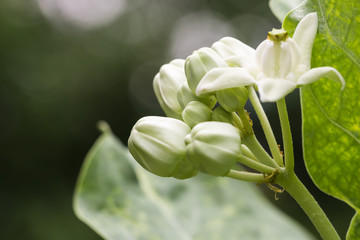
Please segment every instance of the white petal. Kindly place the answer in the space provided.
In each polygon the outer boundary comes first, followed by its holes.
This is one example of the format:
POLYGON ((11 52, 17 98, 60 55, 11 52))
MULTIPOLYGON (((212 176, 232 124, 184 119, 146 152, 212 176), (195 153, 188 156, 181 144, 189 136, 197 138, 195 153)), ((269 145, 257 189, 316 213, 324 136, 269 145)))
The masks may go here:
POLYGON ((300 62, 300 64, 304 64, 309 67, 310 67, 311 61, 311 56, 313 44, 316 36, 318 24, 318 20, 316 12, 307 15, 300 21, 296 28, 293 37, 294 41, 295 40, 299 47, 301 51, 302 55, 300 62))
POLYGON ((279 53, 278 59, 274 60, 274 61, 278 60, 278 73, 277 75, 281 78, 286 78, 284 77, 290 73, 290 71, 295 67, 291 66, 293 65, 293 59, 297 57, 296 56, 292 56, 292 51, 291 53, 290 45, 288 40, 291 42, 291 39, 289 39, 286 41, 281 41, 279 45, 280 49, 279 48, 278 55, 279 53))
POLYGON ((260 80, 257 84, 260 96, 261 101, 264 102, 275 102, 279 100, 284 97, 291 92, 296 88, 296 84, 294 82, 284 79, 265 78, 260 80))
POLYGON ((275 52, 279 49, 275 49, 276 47, 274 42, 270 40, 266 39, 257 47, 255 55, 257 66, 258 64, 259 71, 264 73, 267 76, 275 77, 276 64, 275 57, 275 52))
POLYGON ((254 78, 243 68, 215 68, 206 73, 206 74, 201 80, 198 85, 196 90, 196 94, 199 95, 207 93, 213 92, 224 89, 243 86, 254 84, 255 82, 254 78))
POLYGON ((291 70, 293 73, 296 69, 298 67, 301 56, 301 52, 298 45, 297 44, 293 39, 289 38, 286 41, 287 45, 288 44, 291 54, 291 70))
POLYGON ((345 81, 341 74, 335 69, 331 67, 321 67, 317 68, 313 68, 306 72, 298 78, 297 84, 299 85, 303 85, 312 83, 322 78, 323 77, 325 77, 332 80, 340 82, 342 85, 342 89, 340 90, 343 90, 345 86, 345 81))

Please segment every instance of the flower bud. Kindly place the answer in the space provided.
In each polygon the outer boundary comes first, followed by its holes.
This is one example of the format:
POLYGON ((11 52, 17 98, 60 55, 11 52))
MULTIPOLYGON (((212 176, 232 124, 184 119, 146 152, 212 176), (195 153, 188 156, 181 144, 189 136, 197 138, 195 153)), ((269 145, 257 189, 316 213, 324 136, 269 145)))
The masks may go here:
POLYGON ((191 101, 185 108, 182 113, 182 117, 185 123, 187 123, 190 127, 194 127, 197 124, 202 122, 209 121, 211 120, 212 110, 206 105, 200 102, 196 101, 191 101))
POLYGON ((198 84, 202 78, 207 72, 213 68, 220 67, 229 67, 226 63, 215 51, 210 48, 202 48, 196 51, 186 59, 185 66, 185 71, 189 87, 194 94, 198 84))
POLYGON ((182 121, 172 118, 151 116, 142 118, 135 124, 131 132, 128 142, 129 151, 138 163, 147 170, 159 176, 166 177, 170 177, 172 176, 180 179, 189 178, 196 175, 197 171, 189 162, 186 158, 186 147, 184 141, 185 137, 191 130, 189 126, 182 121))
POLYGON ((163 65, 160 69, 159 73, 155 77, 153 82, 153 86, 156 97, 159 102, 161 107, 167 116, 174 118, 181 119, 181 114, 183 109, 180 105, 177 98, 177 92, 181 85, 186 82, 186 78, 184 70, 184 65, 185 61, 181 59, 177 59, 172 61, 168 64, 163 65))
POLYGON ((231 88, 220 90, 216 92, 216 97, 219 103, 226 111, 231 112, 236 111, 242 109, 245 105, 248 98, 248 92, 246 88, 244 87, 237 87, 235 88, 231 88))
POLYGON ((227 112, 223 107, 219 106, 217 108, 212 111, 212 121, 223 122, 232 124, 233 120, 233 116, 232 116, 231 112, 227 112))
POLYGON ((178 90, 177 94, 177 98, 180 105, 183 109, 184 109, 189 102, 196 101, 201 102, 208 106, 208 107, 212 109, 215 105, 216 104, 216 100, 214 96, 207 97, 203 98, 201 98, 195 95, 190 89, 187 83, 188 82, 184 82, 178 90))
POLYGON ((217 52, 219 56, 220 56, 225 60, 228 65, 232 67, 234 66, 243 67, 245 66, 253 63, 253 57, 255 50, 247 45, 236 39, 231 37, 224 37, 212 45, 211 48, 217 52))
POLYGON ((237 161, 241 152, 241 142, 239 130, 230 124, 221 122, 205 122, 197 124, 185 138, 186 146, 186 153, 188 158, 195 167, 200 171, 216 176, 223 176, 227 174, 237 161))

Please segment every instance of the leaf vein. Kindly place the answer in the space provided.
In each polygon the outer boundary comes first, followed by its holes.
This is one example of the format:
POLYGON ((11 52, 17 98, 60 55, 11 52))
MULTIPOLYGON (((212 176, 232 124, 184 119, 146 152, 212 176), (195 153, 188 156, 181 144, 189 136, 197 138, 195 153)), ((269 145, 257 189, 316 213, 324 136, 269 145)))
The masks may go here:
POLYGON ((176 233, 176 235, 180 237, 180 239, 188 240, 192 239, 191 238, 182 225, 177 221, 175 216, 173 214, 171 207, 165 200, 161 198, 153 187, 150 183, 146 176, 143 172, 143 169, 136 165, 134 169, 137 177, 138 178, 140 187, 141 187, 145 194, 153 203, 156 206, 167 221, 173 228, 176 233))
POLYGON ((359 211, 359 209, 350 198, 347 197, 347 194, 344 193, 342 189, 338 187, 338 183, 332 179, 331 178, 327 178, 327 180, 331 183, 331 187, 333 187, 338 193, 339 194, 340 194, 342 198, 341 199, 341 200, 346 202, 347 203, 354 209, 357 211, 359 211))
POLYGON ((319 10, 320 8, 321 17, 323 20, 326 31, 329 34, 327 34, 333 43, 347 55, 353 61, 355 65, 360 68, 360 59, 359 59, 354 55, 352 53, 349 49, 344 47, 339 43, 337 38, 335 38, 333 34, 330 30, 330 28, 326 19, 324 9, 324 2, 323 4, 322 0, 318 0, 319 10))
POLYGON ((351 137, 359 144, 360 144, 360 139, 358 138, 347 129, 339 124, 340 123, 335 122, 327 113, 322 107, 313 92, 311 86, 308 87, 309 91, 315 103, 318 107, 320 110, 328 120, 331 123, 335 126, 337 127, 351 137))

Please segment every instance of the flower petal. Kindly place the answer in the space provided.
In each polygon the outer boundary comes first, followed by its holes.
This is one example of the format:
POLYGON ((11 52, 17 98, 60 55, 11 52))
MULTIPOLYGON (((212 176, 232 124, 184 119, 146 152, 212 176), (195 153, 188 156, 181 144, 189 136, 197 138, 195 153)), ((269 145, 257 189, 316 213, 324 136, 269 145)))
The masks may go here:
POLYGON ((213 92, 224 89, 243 86, 250 85, 255 83, 255 79, 248 73, 248 71, 243 68, 230 68, 215 68, 206 73, 206 75, 202 78, 197 87, 196 92, 197 96, 207 93, 213 92))
MULTIPOLYGON (((302 54, 300 49, 295 40, 288 38, 286 41, 287 44, 291 54, 291 72, 295 72, 297 67, 299 66, 299 62, 301 58, 302 54)), ((282 56, 281 58, 283 58, 282 56)))
POLYGON ((256 62, 258 66, 260 72, 263 72, 265 75, 270 76, 274 76, 275 74, 275 64, 274 57, 275 59, 274 42, 272 41, 267 39, 262 42, 259 45, 256 49, 255 56, 256 62))
POLYGON ((302 54, 302 56, 300 60, 300 64, 303 64, 310 68, 311 60, 311 56, 313 44, 315 39, 318 25, 318 20, 316 11, 307 15, 300 21, 296 28, 294 33, 293 38, 296 42, 301 50, 302 54))
POLYGON ((228 67, 228 65, 221 56, 220 56, 212 49, 207 47, 203 47, 198 50, 193 52, 193 54, 187 57, 184 67, 188 85, 191 91, 195 93, 197 85, 206 73, 213 68, 222 67, 228 67))
POLYGON ((296 84, 294 82, 284 79, 265 78, 260 80, 257 84, 260 96, 260 100, 263 102, 275 102, 279 100, 284 97, 291 92, 296 88, 296 84))
POLYGON ((311 69, 300 76, 297 82, 298 85, 303 85, 312 83, 322 78, 323 77, 325 77, 332 80, 340 82, 342 86, 341 90, 343 90, 345 86, 345 81, 341 74, 335 69, 331 67, 317 67, 319 68, 315 68, 311 69))

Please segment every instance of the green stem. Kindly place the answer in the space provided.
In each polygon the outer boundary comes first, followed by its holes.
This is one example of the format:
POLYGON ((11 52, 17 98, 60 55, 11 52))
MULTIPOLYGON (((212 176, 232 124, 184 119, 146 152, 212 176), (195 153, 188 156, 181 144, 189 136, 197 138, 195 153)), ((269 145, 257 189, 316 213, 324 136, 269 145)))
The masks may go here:
POLYGON ((238 115, 237 116, 236 112, 232 112, 233 120, 234 123, 236 127, 238 127, 241 131, 244 127, 244 126, 238 115))
POLYGON ((259 183, 263 183, 264 181, 264 175, 259 173, 252 173, 240 171, 234 170, 230 170, 230 171, 227 176, 228 177, 239 180, 246 181, 254 182, 259 183))
POLYGON ((251 151, 245 144, 241 144, 241 150, 242 154, 243 154, 248 157, 255 161, 259 162, 259 161, 256 157, 251 151))
POLYGON ((260 162, 266 165, 271 167, 278 168, 278 166, 277 164, 271 157, 263 148, 256 138, 254 134, 250 134, 243 137, 242 142, 245 146, 246 145, 259 161, 260 162))
POLYGON ((275 168, 273 168, 258 162, 253 160, 252 159, 247 157, 243 155, 241 155, 238 160, 241 164, 245 164, 244 165, 262 173, 270 174, 275 171, 275 168))
POLYGON ((289 173, 286 171, 282 171, 277 177, 276 183, 280 185, 285 188, 288 193, 293 197, 302 208, 308 216, 324 240, 340 240, 339 236, 324 212, 310 193, 293 172, 289 173))
POLYGON ((277 101, 277 106, 281 125, 283 141, 284 146, 285 160, 285 167, 287 171, 288 172, 292 172, 294 168, 294 159, 293 148, 293 144, 290 125, 287 110, 285 99, 285 98, 280 99, 282 100, 277 101))
POLYGON ((244 128, 247 134, 253 134, 253 129, 251 124, 249 120, 247 114, 246 116, 246 111, 245 109, 241 109, 237 111, 242 123, 243 123, 244 128))
POLYGON ((247 86, 248 91, 249 95, 249 98, 254 108, 259 119, 269 146, 271 152, 274 159, 279 166, 283 166, 283 162, 282 157, 277 144, 276 140, 269 122, 260 102, 254 89, 253 86, 247 86))

